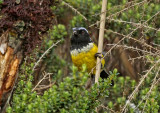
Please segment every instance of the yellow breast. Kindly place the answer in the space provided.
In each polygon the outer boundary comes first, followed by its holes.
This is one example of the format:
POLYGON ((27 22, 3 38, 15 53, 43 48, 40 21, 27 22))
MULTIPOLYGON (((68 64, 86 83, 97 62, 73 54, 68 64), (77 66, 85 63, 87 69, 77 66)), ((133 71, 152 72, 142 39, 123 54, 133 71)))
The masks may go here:
MULTIPOLYGON (((96 60, 95 55, 97 53, 98 49, 96 45, 92 43, 92 46, 90 43, 90 46, 85 47, 81 49, 75 50, 73 51, 75 52, 71 51, 72 62, 73 62, 75 66, 77 66, 80 71, 82 67, 82 64, 86 64, 87 68, 87 72, 90 73, 94 67, 94 69, 92 73, 93 74, 95 74, 96 70, 95 68, 96 64, 96 60)), ((101 62, 103 67, 104 67, 105 61, 103 58, 102 62, 101 62)))

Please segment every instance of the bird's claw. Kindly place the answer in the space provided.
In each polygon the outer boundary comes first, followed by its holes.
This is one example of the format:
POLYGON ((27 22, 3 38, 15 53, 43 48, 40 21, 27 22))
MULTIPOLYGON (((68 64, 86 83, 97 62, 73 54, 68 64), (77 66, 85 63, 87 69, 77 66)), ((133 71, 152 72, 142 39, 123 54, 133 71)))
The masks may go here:
POLYGON ((101 59, 102 57, 103 59, 103 57, 102 53, 96 53, 95 55, 96 59, 97 57, 101 59))

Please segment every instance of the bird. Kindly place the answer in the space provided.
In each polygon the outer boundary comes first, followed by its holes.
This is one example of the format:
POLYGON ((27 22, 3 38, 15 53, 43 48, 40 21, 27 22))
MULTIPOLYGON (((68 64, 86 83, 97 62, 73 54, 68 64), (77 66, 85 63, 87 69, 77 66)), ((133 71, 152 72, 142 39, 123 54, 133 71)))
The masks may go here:
MULTIPOLYGON (((70 42, 71 44, 70 50, 71 56, 72 61, 74 65, 78 68, 79 71, 82 70, 82 65, 85 64, 87 68, 87 72, 90 73, 91 73, 91 77, 94 78, 95 78, 96 68, 95 69, 96 65, 96 61, 97 57, 102 58, 103 58, 103 55, 101 53, 97 53, 98 49, 97 45, 94 43, 90 37, 90 36, 86 28, 82 27, 76 27, 72 29, 73 31, 70 42)), ((104 70, 105 60, 103 59, 101 59, 101 71, 100 76, 103 80, 104 79, 109 77, 109 74, 104 70)))

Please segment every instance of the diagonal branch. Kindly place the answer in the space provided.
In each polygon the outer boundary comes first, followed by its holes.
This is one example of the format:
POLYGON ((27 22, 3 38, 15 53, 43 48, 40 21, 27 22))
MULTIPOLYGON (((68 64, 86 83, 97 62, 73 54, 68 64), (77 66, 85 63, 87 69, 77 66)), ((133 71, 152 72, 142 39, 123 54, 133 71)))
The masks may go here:
POLYGON ((57 42, 52 44, 52 46, 51 46, 46 50, 35 64, 32 70, 33 72, 37 66, 45 55, 49 53, 49 52, 53 47, 58 46, 56 45, 62 41, 63 40, 61 40, 57 41, 57 42))

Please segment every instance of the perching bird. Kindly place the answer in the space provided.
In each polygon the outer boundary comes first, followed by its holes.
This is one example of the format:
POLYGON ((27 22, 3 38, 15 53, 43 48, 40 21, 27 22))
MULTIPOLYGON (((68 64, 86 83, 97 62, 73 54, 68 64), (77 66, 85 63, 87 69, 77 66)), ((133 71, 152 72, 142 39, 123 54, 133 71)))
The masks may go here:
MULTIPOLYGON (((92 75, 95 75, 96 71, 96 67, 95 69, 96 63, 96 58, 99 57, 101 58, 104 56, 100 56, 100 53, 97 53, 98 49, 96 44, 94 44, 94 43, 91 39, 87 30, 83 27, 75 27, 77 28, 73 28, 73 33, 71 39, 71 51, 70 49, 72 61, 74 65, 78 67, 78 70, 81 70, 82 66, 82 64, 86 64, 87 68, 87 72, 90 73, 91 71, 92 75), (94 69, 92 72, 93 67, 94 69)), ((106 60, 102 59, 101 64, 101 70, 102 68, 100 75, 101 78, 103 79, 108 77, 109 75, 103 70, 105 62, 105 61, 106 60)))

